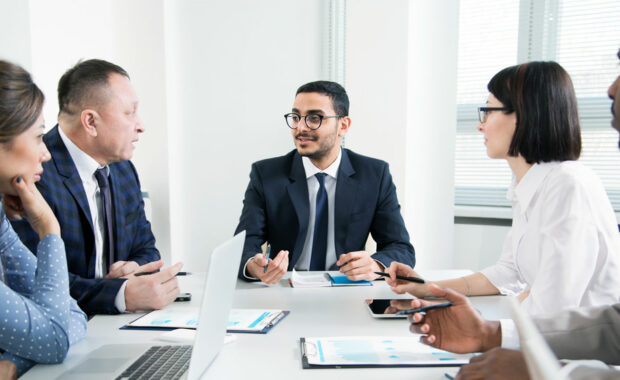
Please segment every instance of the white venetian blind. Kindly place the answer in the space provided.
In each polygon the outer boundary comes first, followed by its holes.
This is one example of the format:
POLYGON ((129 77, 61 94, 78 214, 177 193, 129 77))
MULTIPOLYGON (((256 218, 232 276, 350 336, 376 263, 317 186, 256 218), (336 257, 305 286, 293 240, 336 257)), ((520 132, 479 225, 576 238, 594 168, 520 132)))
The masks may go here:
POLYGON ((493 75, 504 67, 531 60, 554 60, 560 63, 572 77, 578 98, 582 132, 582 162, 595 170, 602 180, 616 210, 620 210, 620 153, 618 149, 618 135, 610 126, 610 101, 606 96, 607 88, 618 74, 617 51, 620 46, 620 2, 616 0, 583 1, 575 0, 511 0, 493 1, 461 0, 457 95, 458 109, 455 173, 455 201, 456 205, 510 206, 504 195, 513 175, 504 160, 494 160, 487 157, 481 134, 476 130, 477 122, 476 107, 485 102, 487 94, 486 84, 493 75))

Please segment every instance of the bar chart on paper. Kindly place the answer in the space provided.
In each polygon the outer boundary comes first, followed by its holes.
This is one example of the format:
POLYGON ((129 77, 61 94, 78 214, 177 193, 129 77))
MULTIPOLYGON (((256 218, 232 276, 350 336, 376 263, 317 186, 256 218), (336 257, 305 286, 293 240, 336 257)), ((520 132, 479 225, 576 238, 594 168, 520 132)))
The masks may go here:
POLYGON ((468 363, 472 355, 455 354, 427 346, 419 342, 419 336, 409 337, 338 337, 304 338, 304 350, 309 365, 314 366, 443 366, 460 365, 468 363))

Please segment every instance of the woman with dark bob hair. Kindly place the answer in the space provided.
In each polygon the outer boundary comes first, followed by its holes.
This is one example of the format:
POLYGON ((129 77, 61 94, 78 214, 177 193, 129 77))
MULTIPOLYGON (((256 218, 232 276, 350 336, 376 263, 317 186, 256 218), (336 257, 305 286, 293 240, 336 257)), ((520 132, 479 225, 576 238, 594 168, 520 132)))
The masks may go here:
MULTIPOLYGON (((580 306, 590 306, 617 303, 620 299, 620 240, 616 218, 603 186, 598 177, 590 170, 577 161, 581 151, 581 139, 576 97, 570 77, 560 65, 554 62, 531 62, 506 68, 495 75, 488 84, 489 95, 486 106, 479 108, 479 131, 483 133, 487 152, 490 158, 506 159, 513 173, 513 181, 507 196, 512 202, 513 216, 512 227, 505 240, 499 262, 474 274, 460 278, 436 282, 442 286, 452 288, 468 296, 497 294, 520 295, 524 307, 533 315, 580 306)), ((392 277, 387 281, 396 293, 408 292, 416 296, 432 296, 426 284, 412 284, 394 279, 396 274, 415 276, 415 272, 408 266, 394 262, 389 271, 392 277)))
POLYGON ((86 317, 69 294, 68 275, 64 244, 60 237, 60 228, 56 217, 35 186, 42 172, 42 162, 49 160, 50 155, 42 139, 45 127, 42 112, 44 95, 32 80, 30 74, 19 66, 0 60, 0 191, 2 207, 0 211, 0 378, 16 378, 36 363, 60 363, 65 357, 70 344, 82 338, 86 331, 86 317), (7 215, 11 218, 26 218, 40 238, 35 257, 21 242, 7 219, 7 215))

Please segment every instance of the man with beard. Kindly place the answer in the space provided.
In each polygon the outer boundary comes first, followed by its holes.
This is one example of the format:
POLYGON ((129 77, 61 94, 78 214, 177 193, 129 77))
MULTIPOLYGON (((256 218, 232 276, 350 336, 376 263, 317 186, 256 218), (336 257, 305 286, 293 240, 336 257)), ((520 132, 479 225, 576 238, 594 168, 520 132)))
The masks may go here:
POLYGON ((301 86, 297 91, 291 112, 284 115, 297 148, 283 156, 263 160, 252 164, 249 184, 245 194, 244 205, 237 231, 246 230, 246 238, 239 273, 241 279, 259 280, 269 284, 278 282, 288 270, 339 270, 351 280, 372 280, 378 277, 374 272, 383 271, 393 260, 415 266, 415 254, 402 218, 396 192, 387 163, 341 148, 341 140, 351 126, 348 97, 343 87, 334 82, 316 81, 301 86), (377 243, 377 252, 372 254, 364 249, 369 232, 377 243), (267 241, 275 255, 270 260, 263 255, 261 247, 267 241))

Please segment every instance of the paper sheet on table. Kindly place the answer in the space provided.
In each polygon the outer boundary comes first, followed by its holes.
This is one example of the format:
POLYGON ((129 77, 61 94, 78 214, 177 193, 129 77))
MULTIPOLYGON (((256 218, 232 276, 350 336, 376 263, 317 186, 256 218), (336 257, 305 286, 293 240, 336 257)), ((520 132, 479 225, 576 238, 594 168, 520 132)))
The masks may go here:
POLYGON ((321 272, 313 272, 302 274, 294 269, 293 269, 291 277, 289 281, 291 286, 295 288, 333 287, 350 286, 371 286, 372 282, 364 280, 356 281, 349 280, 345 275, 330 275, 329 273, 321 272))
POLYGON ((445 366, 462 365, 468 363, 473 354, 454 354, 425 345, 419 342, 419 336, 401 337, 393 337, 361 336, 359 337, 320 337, 302 338, 302 357, 304 353, 309 367, 314 366, 445 366))
MULTIPOLYGON (((127 327, 146 328, 184 328, 195 329, 198 325, 198 308, 187 307, 182 309, 165 309, 153 311, 127 324, 127 327)), ((282 310, 264 309, 232 309, 229 315, 228 327, 227 331, 244 332, 260 332, 274 325, 288 313, 282 310)))
POLYGON ((294 269, 293 269, 291 277, 291 286, 298 288, 326 287, 332 286, 331 278, 324 272, 311 272, 307 274, 302 274, 294 269))

